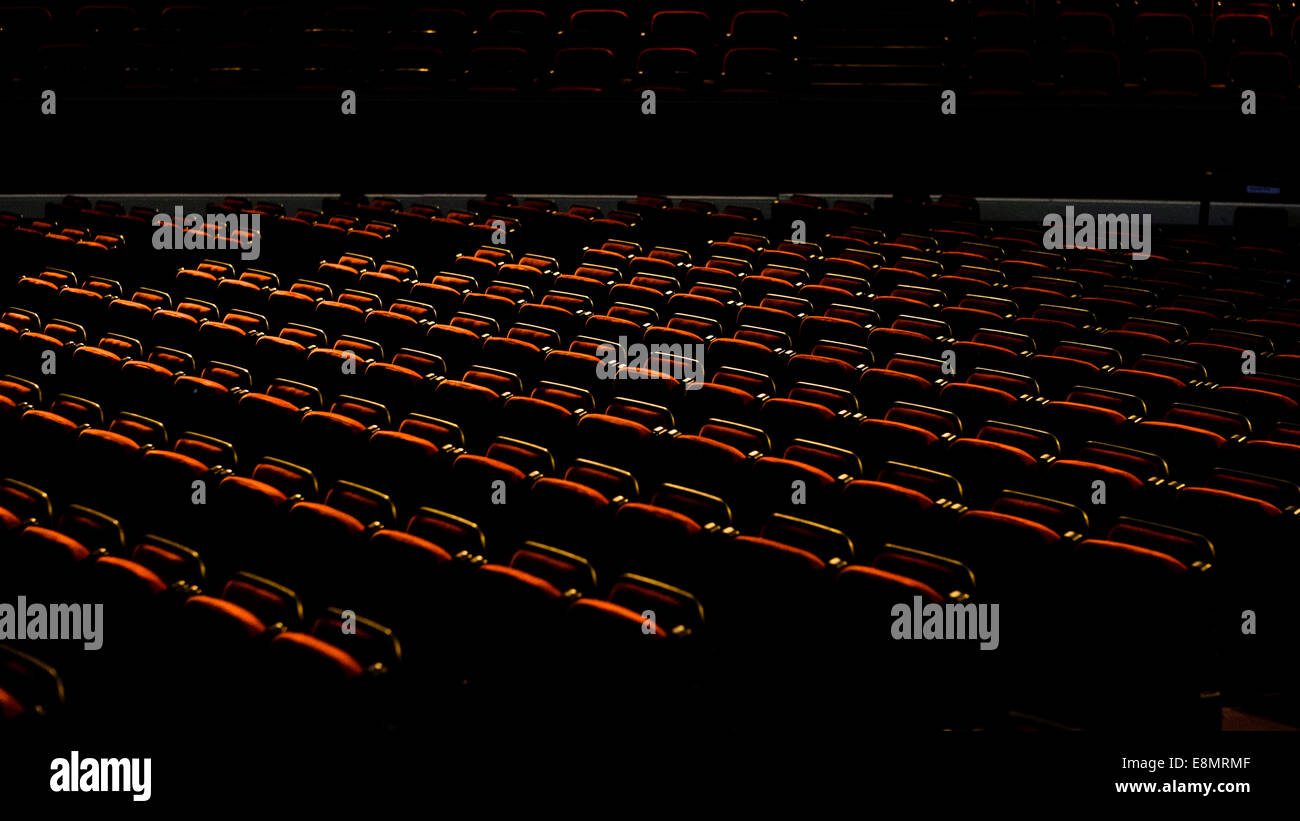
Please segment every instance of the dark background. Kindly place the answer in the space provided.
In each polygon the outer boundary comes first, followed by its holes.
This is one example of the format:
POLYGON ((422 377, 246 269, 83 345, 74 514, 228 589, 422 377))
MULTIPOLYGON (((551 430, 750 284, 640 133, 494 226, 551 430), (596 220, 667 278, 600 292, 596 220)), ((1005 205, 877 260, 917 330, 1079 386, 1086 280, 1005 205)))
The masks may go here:
POLYGON ((401 192, 622 193, 648 191, 744 195, 813 191, 856 193, 957 193, 984 196, 1248 199, 1246 185, 1280 186, 1278 201, 1298 201, 1294 119, 1289 109, 1242 116, 1239 102, 1160 107, 1055 101, 1040 104, 959 97, 957 115, 940 115, 938 94, 921 99, 686 100, 660 96, 655 116, 642 115, 639 95, 597 100, 499 100, 370 98, 363 89, 355 116, 343 116, 338 96, 317 92, 295 97, 58 97, 58 114, 42 116, 39 97, 0 102, 3 193, 160 192, 401 192))

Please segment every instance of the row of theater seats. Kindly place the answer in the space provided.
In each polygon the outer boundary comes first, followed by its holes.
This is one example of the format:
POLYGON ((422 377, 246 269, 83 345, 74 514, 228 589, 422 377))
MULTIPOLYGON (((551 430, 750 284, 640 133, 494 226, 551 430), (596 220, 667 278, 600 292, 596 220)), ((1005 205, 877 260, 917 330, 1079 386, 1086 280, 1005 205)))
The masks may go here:
POLYGON ((273 87, 307 89, 374 87, 391 92, 598 95, 627 90, 827 93, 869 85, 957 87, 999 96, 1052 92, 1095 96, 1198 97, 1228 86, 1282 99, 1293 95, 1294 14, 1267 3, 1222 4, 1212 11, 1195 3, 1143 4, 1131 12, 1110 1, 1057 4, 994 3, 955 8, 948 4, 874 13, 855 30, 837 5, 776 4, 719 9, 538 7, 532 8, 462 8, 331 6, 308 10, 281 5, 223 6, 167 5, 157 8, 93 5, 62 9, 28 5, 0 7, 1 66, 12 81, 35 88, 216 89, 251 91, 273 87))
POLYGON ((69 39, 87 41, 119 37, 188 38, 200 42, 235 35, 287 38, 287 44, 296 45, 298 38, 323 39, 326 34, 363 41, 377 37, 417 37, 450 49, 463 49, 476 39, 483 45, 544 45, 571 38, 590 46, 589 37, 608 45, 623 45, 643 37, 655 44, 707 49, 729 41, 739 45, 779 45, 791 37, 790 14, 798 9, 794 3, 745 4, 716 4, 708 11, 643 4, 621 4, 617 7, 591 7, 578 3, 507 7, 497 5, 428 7, 412 3, 369 6, 362 4, 326 4, 308 7, 272 3, 215 5, 167 4, 151 7, 146 4, 88 5, 65 7, 8 4, 0 8, 6 30, 32 38, 38 43, 69 39))
POLYGON ((1066 94, 1111 95, 1134 89, 1149 97, 1194 97, 1210 92, 1217 83, 1282 99, 1294 93, 1292 62, 1296 42, 1294 10, 1281 4, 1252 2, 1205 4, 1186 2, 1130 4, 1068 0, 1062 3, 1042 4, 992 2, 977 4, 970 19, 969 41, 972 49, 968 66, 975 90, 985 94, 1020 94, 1052 88, 1066 94))
POLYGON ((1069 96, 1114 96, 1139 92, 1144 98, 1197 98, 1225 87, 1234 93, 1250 89, 1262 98, 1287 99, 1296 91, 1291 57, 1284 52, 1243 48, 1215 57, 1195 48, 1177 47, 1151 48, 1125 61, 1113 50, 1072 46, 1046 57, 1035 57, 1031 50, 1016 48, 977 48, 971 55, 968 67, 972 90, 980 96, 1018 96, 1050 91, 1069 96))
POLYGON ((980 46, 1030 48, 1038 44, 1056 44, 1110 49, 1120 51, 1132 48, 1167 47, 1207 47, 1214 51, 1225 51, 1237 47, 1290 50, 1295 42, 1296 18, 1290 5, 1253 2, 1216 4, 1214 11, 1198 10, 1195 3, 1141 3, 1120 7, 1117 3, 1071 0, 1062 3, 1041 5, 1039 13, 1014 3, 989 3, 975 9, 970 20, 972 42, 980 46))
MULTIPOLYGON (((624 661, 644 673, 646 636, 661 636, 672 649, 665 705, 700 691, 718 698, 762 680, 810 694, 834 681, 899 707, 898 720, 972 725, 996 721, 1009 705, 1086 723, 1139 714, 1183 722, 1217 688, 1235 697, 1288 685, 1274 657, 1289 628, 1250 641, 1236 627, 1247 608, 1282 626, 1296 530, 1300 315, 1290 299, 1291 248, 1167 230, 1146 262, 1095 251, 1044 252, 1036 231, 980 222, 971 201, 852 203, 797 196, 773 204, 771 220, 755 209, 642 195, 609 211, 494 195, 448 213, 389 200, 330 199, 318 213, 230 199, 208 208, 262 215, 263 267, 251 267, 234 253, 152 251, 148 211, 68 197, 40 218, 4 218, 3 406, 8 442, 0 488, 11 566, 40 590, 120 590, 128 577, 139 609, 175 607, 213 622, 182 637, 240 635, 267 653, 309 656, 313 669, 403 668, 399 681, 470 682, 487 693, 511 679, 500 659, 546 659, 549 685, 572 698, 624 661), (1006 609, 997 661, 949 649, 905 653, 886 637, 890 606, 918 594, 927 602, 1000 602, 1006 609), (958 659, 971 670, 1053 670, 1052 686, 1011 675, 950 700, 907 675, 873 676, 840 648, 865 643, 890 670, 922 672, 958 659), (653 375, 634 365, 602 377, 604 351, 637 343, 672 346, 653 375), (602 667, 591 635, 620 637, 628 658, 602 667), (520 644, 519 625, 533 618, 559 643, 520 644), (333 629, 348 608, 369 621, 357 638, 333 629), (816 243, 782 238, 791 220, 803 219, 816 243)), ((155 645, 141 641, 137 656, 158 665, 155 645)))
POLYGON ((198 86, 254 88, 286 84, 307 87, 369 83, 393 89, 526 91, 539 88, 561 93, 610 91, 624 85, 693 89, 703 82, 734 88, 770 88, 786 79, 797 38, 789 12, 775 6, 712 11, 603 8, 376 8, 351 5, 305 9, 271 5, 241 7, 177 5, 151 10, 123 6, 85 6, 61 15, 39 6, 0 7, 0 31, 6 39, 5 67, 13 76, 33 82, 107 85, 134 88, 198 86))

